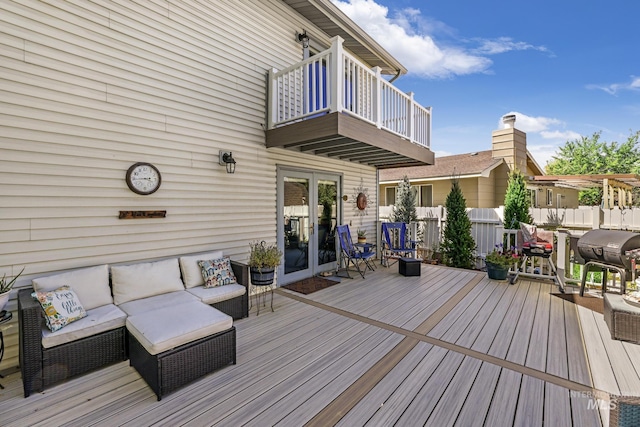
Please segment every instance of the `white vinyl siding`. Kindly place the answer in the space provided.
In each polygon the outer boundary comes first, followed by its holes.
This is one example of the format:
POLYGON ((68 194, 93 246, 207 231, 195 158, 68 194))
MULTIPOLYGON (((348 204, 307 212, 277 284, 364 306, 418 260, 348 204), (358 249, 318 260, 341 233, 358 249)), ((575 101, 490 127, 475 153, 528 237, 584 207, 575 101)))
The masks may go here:
MULTIPOLYGON (((363 183, 368 189, 372 206, 377 206, 376 171, 371 167, 265 147, 266 72, 273 67, 283 68, 300 60, 301 50, 294 33, 306 28, 319 38, 321 32, 278 0, 193 2, 112 1, 108 2, 29 1, 0 3, 0 274, 12 275, 27 267, 17 287, 29 287, 32 278, 63 270, 105 263, 123 263, 219 248, 236 260, 246 261, 251 240, 276 241, 276 164, 344 173, 344 195, 363 183), (159 191, 149 196, 138 196, 129 190, 123 178, 128 167, 139 161, 150 162, 159 168, 163 180, 159 191), (119 210, 167 210, 166 219, 118 220, 119 210), (218 163, 219 150, 232 151, 237 163, 236 174, 228 174, 218 163)), ((5 332, 7 348, 0 370, 17 365, 17 306, 14 295, 7 308, 14 311, 14 326, 5 332)), ((357 221, 350 200, 344 203, 344 221, 357 221)), ((363 222, 373 228, 376 217, 373 208, 363 222)))

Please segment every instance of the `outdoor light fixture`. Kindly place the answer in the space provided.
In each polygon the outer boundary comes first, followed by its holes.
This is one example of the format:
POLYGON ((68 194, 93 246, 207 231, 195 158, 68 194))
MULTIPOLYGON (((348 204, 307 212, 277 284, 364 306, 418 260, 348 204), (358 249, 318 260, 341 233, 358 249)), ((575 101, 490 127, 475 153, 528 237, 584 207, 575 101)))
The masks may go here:
POLYGON ((298 37, 298 41, 302 42, 303 48, 305 48, 305 49, 309 47, 309 41, 310 39, 306 32, 306 30, 303 30, 303 33, 299 33, 297 37, 298 37))
POLYGON ((223 166, 226 166, 226 169, 227 173, 232 174, 235 172, 236 165, 236 161, 235 160, 232 156, 232 152, 225 152, 221 150, 220 149, 219 156, 219 164, 223 166))

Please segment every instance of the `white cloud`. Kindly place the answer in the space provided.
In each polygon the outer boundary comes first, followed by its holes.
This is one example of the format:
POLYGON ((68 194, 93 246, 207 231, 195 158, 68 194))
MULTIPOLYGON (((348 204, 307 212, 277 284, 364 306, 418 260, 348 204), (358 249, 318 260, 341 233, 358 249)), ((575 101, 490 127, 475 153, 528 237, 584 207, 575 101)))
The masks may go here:
POLYGON ((587 85, 587 89, 594 89, 601 90, 612 95, 617 95, 617 93, 621 91, 625 91, 629 90, 636 91, 640 90, 640 77, 631 76, 630 81, 625 83, 615 83, 607 85, 599 85, 593 84, 587 85))
MULTIPOLYGON (((515 127, 520 130, 527 133, 531 132, 535 132, 539 133, 548 130, 550 126, 559 126, 564 124, 563 122, 557 119, 539 116, 537 117, 528 116, 522 113, 512 111, 504 115, 516 115, 515 127)), ((504 128, 501 117, 500 122, 500 126, 504 128)))
POLYGON ((582 137, 579 133, 572 131, 563 131, 556 130, 552 131, 543 131, 539 134, 545 139, 560 139, 566 141, 579 139, 582 137))
POLYGON ((487 55, 498 54, 512 51, 535 50, 543 52, 548 52, 547 48, 543 46, 535 46, 525 42, 518 42, 508 37, 502 37, 494 40, 480 40, 480 47, 474 49, 474 52, 487 55))
POLYGON ((528 50, 532 49, 546 51, 546 48, 533 46, 527 43, 514 41, 508 37, 495 40, 471 40, 475 44, 480 44, 477 48, 465 48, 466 41, 457 40, 451 46, 436 40, 433 34, 444 34, 451 36, 455 31, 438 21, 422 16, 420 10, 413 8, 406 8, 395 12, 394 17, 390 16, 388 8, 377 3, 373 0, 332 0, 333 3, 407 67, 410 73, 429 78, 444 78, 453 76, 487 72, 493 63, 487 56, 515 50, 528 50))

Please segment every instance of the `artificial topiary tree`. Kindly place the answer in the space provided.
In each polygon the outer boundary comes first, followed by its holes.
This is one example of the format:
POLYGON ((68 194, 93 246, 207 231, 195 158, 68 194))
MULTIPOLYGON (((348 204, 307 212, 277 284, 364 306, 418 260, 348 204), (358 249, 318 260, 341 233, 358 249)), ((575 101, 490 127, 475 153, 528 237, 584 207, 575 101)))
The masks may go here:
POLYGON ((390 218, 391 222, 403 222, 408 224, 417 221, 416 199, 415 194, 411 186, 409 178, 405 175, 403 179, 399 184, 397 192, 397 203, 393 208, 390 218))
POLYGON ((518 229, 520 222, 528 223, 532 223, 532 219, 529 212, 530 204, 530 198, 527 191, 525 177, 518 169, 514 169, 509 175, 508 184, 504 201, 504 227, 507 229, 518 229))
POLYGON ((449 266, 470 269, 474 259, 474 252, 476 245, 471 233, 471 222, 466 211, 466 201, 464 197, 457 178, 453 178, 451 190, 446 199, 446 206, 447 214, 441 247, 443 254, 445 263, 449 266))

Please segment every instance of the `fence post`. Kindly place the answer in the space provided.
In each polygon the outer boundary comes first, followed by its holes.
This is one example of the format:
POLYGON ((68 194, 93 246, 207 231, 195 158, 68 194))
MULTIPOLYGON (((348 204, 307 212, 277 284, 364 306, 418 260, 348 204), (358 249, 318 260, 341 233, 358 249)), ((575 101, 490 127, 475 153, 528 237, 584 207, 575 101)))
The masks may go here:
POLYGON ((566 276, 566 272, 569 267, 569 254, 567 249, 569 245, 569 233, 568 229, 562 228, 557 228, 557 236, 556 267, 559 284, 561 291, 564 291, 564 280, 566 276))
POLYGON ((600 229, 601 223, 602 225, 604 213, 603 212, 599 206, 594 206, 593 209, 593 218, 592 229, 600 229))

